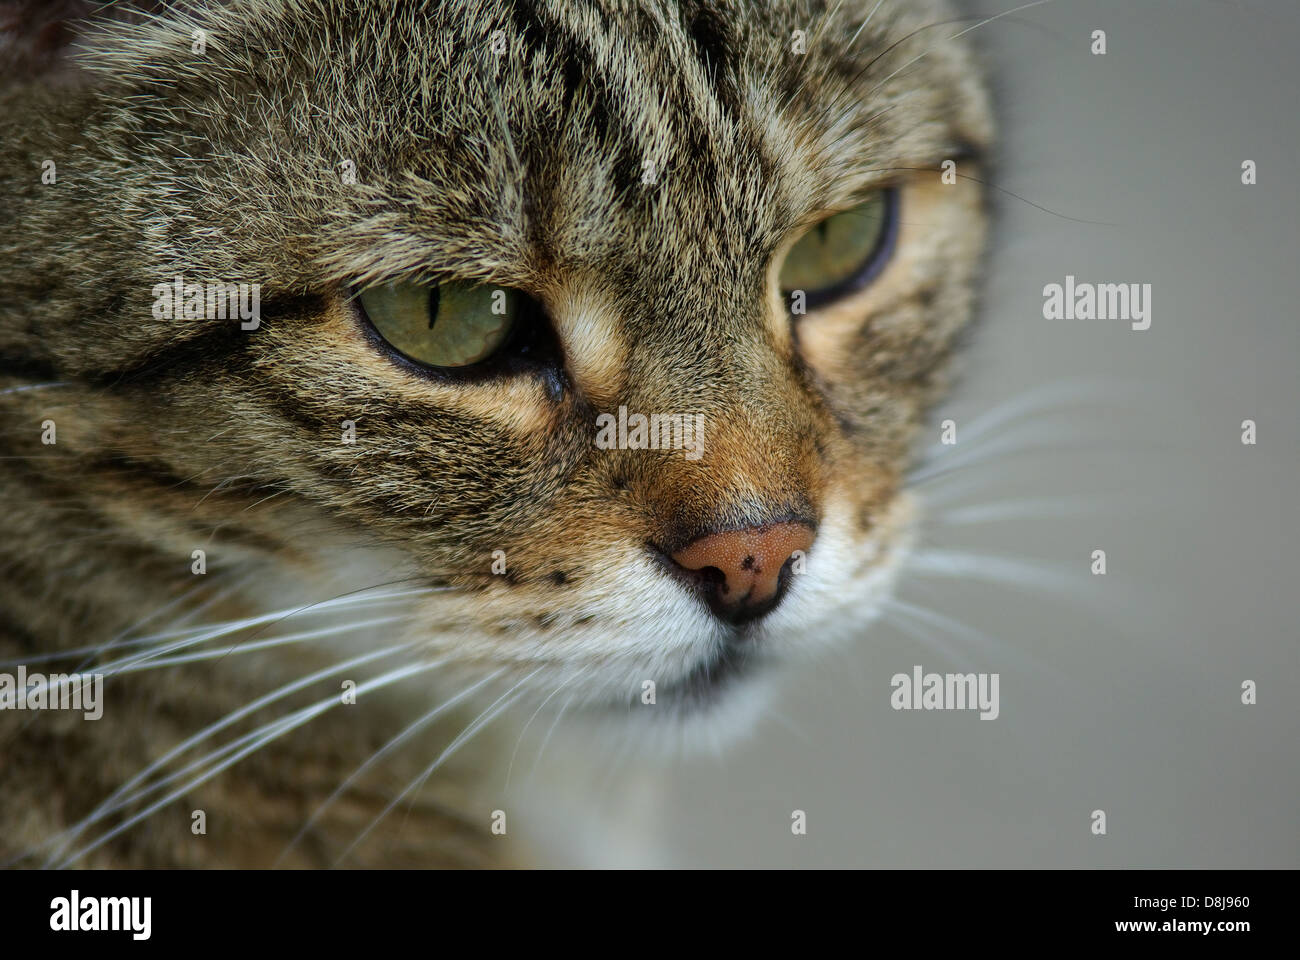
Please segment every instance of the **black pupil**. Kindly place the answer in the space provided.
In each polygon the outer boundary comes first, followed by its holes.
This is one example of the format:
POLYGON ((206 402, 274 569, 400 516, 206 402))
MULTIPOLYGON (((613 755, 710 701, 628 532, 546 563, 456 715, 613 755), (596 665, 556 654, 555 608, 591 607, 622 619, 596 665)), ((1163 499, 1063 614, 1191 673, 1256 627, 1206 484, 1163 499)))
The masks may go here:
POLYGON ((428 330, 433 328, 438 312, 440 300, 440 285, 435 285, 432 290, 430 295, 429 310, 429 319, 428 330))

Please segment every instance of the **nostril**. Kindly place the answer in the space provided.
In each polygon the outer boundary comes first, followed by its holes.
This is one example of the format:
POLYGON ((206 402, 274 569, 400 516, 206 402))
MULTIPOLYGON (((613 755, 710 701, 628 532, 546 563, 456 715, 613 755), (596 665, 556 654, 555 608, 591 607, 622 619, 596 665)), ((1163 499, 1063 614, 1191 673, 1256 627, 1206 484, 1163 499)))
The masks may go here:
POLYGON ((726 598, 729 593, 726 573, 718 567, 712 566, 706 566, 696 569, 689 569, 677 564, 678 572, 682 578, 692 585, 700 589, 705 596, 712 597, 726 598))
POLYGON ((725 572, 720 568, 713 566, 705 566, 693 572, 704 582, 713 583, 725 586, 726 578, 725 572))
POLYGON ((710 605, 718 616, 731 622, 740 622, 762 616, 778 604, 788 584, 793 559, 796 553, 811 548, 815 535, 813 529, 804 523, 789 522, 707 534, 670 555, 680 570, 689 572, 697 584, 704 586, 710 605))

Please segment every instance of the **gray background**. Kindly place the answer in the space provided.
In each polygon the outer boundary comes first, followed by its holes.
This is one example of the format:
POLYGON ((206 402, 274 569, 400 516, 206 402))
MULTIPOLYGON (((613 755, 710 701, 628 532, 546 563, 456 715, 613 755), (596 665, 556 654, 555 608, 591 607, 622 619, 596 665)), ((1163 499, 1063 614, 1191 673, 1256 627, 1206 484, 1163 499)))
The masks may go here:
MULTIPOLYGON (((855 646, 794 672, 776 709, 750 740, 719 757, 699 757, 662 770, 626 763, 595 796, 608 829, 588 850, 557 843, 550 862, 689 866, 1300 867, 1300 723, 1297 618, 1300 336, 1292 289, 1297 281, 1300 4, 1189 0, 1057 1, 976 30, 993 76, 1002 133, 994 184, 1068 217, 1110 222, 1110 226, 1073 222, 1001 194, 982 317, 966 352, 961 385, 935 417, 958 421, 958 444, 947 456, 991 455, 924 487, 934 514, 924 530, 927 546, 1029 563, 1051 583, 912 575, 900 598, 951 618, 963 627, 909 633, 891 621, 864 628, 855 646), (916 663, 936 671, 971 669, 1001 674, 1001 718, 991 722, 956 712, 893 712, 888 678, 916 663), (1134 333, 1125 321, 1044 321, 1042 288, 1069 273, 1084 281, 1152 283, 1153 327, 1134 333), (978 417, 1020 398, 1019 414, 984 436, 975 435, 978 417), (1087 567, 1092 549, 1106 549, 1109 573, 1095 578, 1087 567), (976 524, 954 507, 1005 504, 976 524), (790 810, 808 813, 808 835, 791 836, 790 810), (1258 421, 1258 445, 1239 443, 1244 418, 1258 421), (1241 705, 1240 683, 1257 681, 1259 704, 1241 705), (1091 835, 1089 814, 1106 810, 1108 835, 1091 835), (1090 33, 1107 30, 1108 54, 1090 54, 1090 33), (1240 185, 1240 163, 1257 162, 1258 184, 1240 185)), ((995 0, 973 8, 993 14, 1018 4, 995 0)))

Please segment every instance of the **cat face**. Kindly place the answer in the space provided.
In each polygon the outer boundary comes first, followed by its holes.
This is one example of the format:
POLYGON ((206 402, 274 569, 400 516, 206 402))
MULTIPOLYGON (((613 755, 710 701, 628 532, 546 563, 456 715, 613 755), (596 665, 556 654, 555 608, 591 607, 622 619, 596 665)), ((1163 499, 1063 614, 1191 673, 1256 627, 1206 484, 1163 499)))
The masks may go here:
POLYGON ((564 686, 580 706, 660 718, 704 715, 731 702, 768 666, 836 636, 859 636, 889 587, 909 530, 909 502, 900 484, 910 442, 969 309, 984 226, 972 155, 989 139, 987 110, 973 64, 942 4, 698 3, 475 2, 418 6, 304 0, 286 5, 246 2, 109 33, 94 44, 92 78, 62 103, 39 101, 56 136, 63 193, 26 202, 25 224, 77 217, 85 238, 74 252, 5 240, 25 267, 51 278, 33 340, 9 333, 73 388, 67 416, 89 426, 66 442, 156 467, 158 494, 141 500, 183 550, 187 533, 232 545, 246 569, 338 580, 353 546, 380 549, 392 578, 439 590, 412 602, 422 652, 476 672, 497 671, 545 697, 564 686), (260 322, 155 316, 158 283, 258 283, 260 322), (433 344, 434 323, 461 301, 504 318, 433 344), (186 516, 176 492, 192 503, 226 475, 241 480, 186 516))

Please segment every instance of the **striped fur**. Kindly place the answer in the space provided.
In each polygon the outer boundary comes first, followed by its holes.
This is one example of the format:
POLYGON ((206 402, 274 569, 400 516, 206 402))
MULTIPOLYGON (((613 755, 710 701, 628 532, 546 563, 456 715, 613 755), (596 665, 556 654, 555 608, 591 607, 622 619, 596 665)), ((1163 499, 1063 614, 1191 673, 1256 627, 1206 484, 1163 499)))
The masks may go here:
MULTIPOLYGON (((566 683, 591 710, 625 703, 643 676, 681 686, 722 641, 721 629, 662 569, 656 556, 710 529, 802 518, 819 527, 808 574, 761 630, 762 659, 788 660, 812 637, 856 636, 883 596, 906 536, 908 505, 898 486, 910 443, 970 310, 984 225, 976 184, 939 185, 940 161, 978 152, 992 134, 977 67, 940 0, 746 3, 717 0, 470 0, 441 3, 237 0, 178 4, 154 18, 117 4, 79 32, 85 49, 56 61, 10 49, 0 97, 0 488, 5 502, 0 657, 14 659, 105 642, 192 587, 191 550, 206 549, 211 572, 192 602, 221 593, 205 616, 253 616, 290 599, 334 595, 389 580, 454 588, 412 603, 402 634, 472 678, 500 668, 534 705, 566 683), (563 363, 553 372, 461 382, 412 375, 361 335, 350 293, 358 284, 401 277, 452 277, 520 288, 544 303, 563 363), (778 259, 803 230, 883 184, 900 188, 904 223, 896 257, 867 291, 792 323, 775 285, 778 259), (710 426, 703 458, 593 447, 595 416, 617 409, 701 412, 710 426), (226 321, 155 321, 152 287, 176 277, 262 284, 262 326, 249 333, 226 321), (57 423, 57 444, 40 443, 44 420, 57 423), (56 162, 57 184, 40 182, 44 159, 56 162), (494 550, 506 551, 507 574, 491 574, 494 550), (191 52, 192 30, 205 30, 207 53, 191 52), (357 443, 341 443, 342 421, 356 422, 357 443)), ((0 798, 0 857, 18 857, 67 826, 180 739, 316 662, 296 646, 278 654, 112 680, 105 720, 90 723, 0 714, 8 754, 0 798)), ((370 713, 366 725, 330 715, 265 750, 79 861, 88 864, 259 864, 393 728, 370 713), (210 808, 226 834, 195 842, 188 812, 210 808)), ((421 824, 395 845, 376 832, 350 863, 485 863, 487 815, 456 776, 438 776, 421 824)), ((317 826, 294 863, 330 863, 416 760, 395 758, 317 826)), ((725 722, 719 709, 672 713, 674 736, 725 722)), ((378 641, 368 634, 343 647, 350 654, 378 641)))

